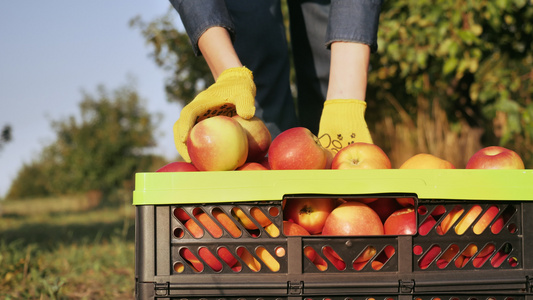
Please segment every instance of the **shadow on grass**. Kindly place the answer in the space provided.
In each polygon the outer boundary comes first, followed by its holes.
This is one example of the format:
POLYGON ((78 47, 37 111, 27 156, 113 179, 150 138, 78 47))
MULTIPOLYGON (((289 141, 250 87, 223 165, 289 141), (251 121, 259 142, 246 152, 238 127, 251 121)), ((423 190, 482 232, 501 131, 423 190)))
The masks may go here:
MULTIPOLYGON (((80 244, 97 244, 117 238, 127 241, 134 241, 134 219, 123 217, 119 220, 114 220, 110 222, 104 221, 99 221, 91 222, 84 220, 81 222, 69 222, 65 224, 58 224, 55 222, 28 222, 21 225, 16 228, 0 231, 0 239, 8 244, 16 241, 19 245, 24 246, 36 243, 41 250, 55 250, 59 245, 80 244)), ((54 219, 70 214, 69 218, 73 213, 54 213, 54 219)))

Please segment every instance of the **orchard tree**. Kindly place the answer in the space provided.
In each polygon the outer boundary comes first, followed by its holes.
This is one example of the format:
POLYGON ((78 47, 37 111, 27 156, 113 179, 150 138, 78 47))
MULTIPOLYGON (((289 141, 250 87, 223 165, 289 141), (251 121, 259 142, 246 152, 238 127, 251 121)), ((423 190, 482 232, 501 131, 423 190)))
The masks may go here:
POLYGON ((83 99, 79 105, 81 117, 71 116, 65 120, 53 121, 52 125, 57 139, 43 150, 38 160, 22 168, 8 192, 8 198, 18 198, 56 194, 82 193, 92 190, 99 190, 105 194, 123 186, 124 182, 133 181, 135 172, 150 171, 155 158, 146 151, 155 145, 154 132, 160 116, 150 114, 145 108, 136 91, 129 85, 110 92, 104 86, 99 86, 95 95, 84 92, 83 99), (28 181, 31 181, 31 189, 28 189, 28 181), (30 190, 42 195, 30 194, 30 190))
POLYGON ((157 66, 169 72, 170 76, 166 79, 165 88, 168 101, 186 104, 191 101, 200 92, 204 90, 214 82, 213 76, 204 60, 195 56, 188 37, 184 32, 177 29, 173 16, 177 14, 171 7, 165 15, 148 22, 143 21, 140 17, 133 18, 130 22, 130 26, 140 29, 143 36, 147 43, 153 47, 152 57, 157 66))
POLYGON ((482 146, 498 144, 518 151, 530 166, 533 161, 531 154, 533 131, 533 105, 530 98, 533 93, 533 58, 531 37, 533 33, 533 8, 527 0, 475 1, 464 0, 454 1, 400 1, 385 1, 380 20, 378 53, 372 56, 372 70, 369 77, 368 109, 367 114, 372 119, 373 131, 379 136, 378 140, 406 156, 419 152, 430 152, 451 160, 459 167, 464 167, 467 158, 482 146))

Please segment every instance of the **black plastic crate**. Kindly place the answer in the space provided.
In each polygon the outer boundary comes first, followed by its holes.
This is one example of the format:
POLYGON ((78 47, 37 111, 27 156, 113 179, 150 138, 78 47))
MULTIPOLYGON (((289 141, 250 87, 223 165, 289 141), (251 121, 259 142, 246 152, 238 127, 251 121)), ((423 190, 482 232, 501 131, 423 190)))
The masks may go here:
MULTIPOLYGON (((176 199, 170 204, 136 204, 136 299, 370 299, 374 300, 411 299, 460 300, 503 299, 507 300, 532 299, 533 257, 533 203, 526 200, 531 188, 519 180, 518 184, 523 187, 519 197, 496 199, 481 193, 482 199, 460 198, 418 197, 416 186, 411 194, 397 188, 398 193, 368 193, 368 189, 358 186, 351 195, 340 189, 340 194, 290 193, 278 198, 257 201, 247 193, 240 198, 232 189, 235 201, 229 201, 221 194, 224 201, 214 202, 209 199, 202 203, 180 199, 180 195, 191 195, 175 189, 176 199), (234 210, 238 208, 254 221, 252 210, 261 210, 282 233, 282 199, 301 196, 350 198, 367 197, 412 197, 416 200, 417 222, 420 227, 431 216, 436 221, 426 232, 402 236, 287 236, 269 233, 256 221, 257 229, 246 229, 236 220, 234 210), (477 222, 486 211, 496 209, 503 225, 501 231, 493 233, 490 227, 480 233, 475 231, 476 221, 462 234, 455 231, 460 217, 446 233, 439 232, 439 226, 451 212, 457 209, 468 211, 474 207, 481 210, 477 222), (204 212, 221 230, 213 235, 202 225, 203 237, 196 237, 184 226, 183 214, 194 220, 198 212, 204 212), (241 232, 236 238, 216 217, 224 214, 241 232), (304 254, 311 247, 323 260, 328 268, 319 267, 304 254), (375 250, 368 263, 352 263, 369 247, 375 250), (326 254, 325 247, 337 253, 345 264, 339 268, 326 254), (237 254, 246 251, 256 260, 260 268, 251 267, 237 254), (213 270, 200 254, 208 252, 220 262, 213 270), (237 262, 232 269, 223 259, 221 249, 232 254, 237 262), (277 263, 273 269, 261 259, 266 251, 277 263), (190 263, 184 255, 187 251, 195 256, 202 268, 190 263), (383 260, 383 253, 393 250, 395 254, 383 260), (466 251, 470 252, 466 257, 461 254, 466 251)), ((161 191, 145 181, 140 183, 144 196, 161 195, 161 191)), ((477 181, 477 187, 493 183, 477 181)), ((193 186, 185 185, 188 192, 196 190, 193 186)), ((372 187, 372 192, 389 189, 372 187)), ((189 176, 181 174, 176 179, 183 179, 189 176)), ((437 189, 436 195, 446 195, 437 189)))

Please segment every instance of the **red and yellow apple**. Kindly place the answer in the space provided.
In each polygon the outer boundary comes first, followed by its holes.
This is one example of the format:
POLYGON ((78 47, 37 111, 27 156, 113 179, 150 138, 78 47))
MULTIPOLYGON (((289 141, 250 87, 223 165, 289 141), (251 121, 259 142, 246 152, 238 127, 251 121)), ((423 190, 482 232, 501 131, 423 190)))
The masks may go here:
POLYGON ((271 271, 276 272, 280 270, 280 265, 279 263, 269 251, 265 248, 261 246, 256 249, 256 254, 271 271))
POLYGON ((446 215, 440 224, 439 224, 437 229, 439 233, 444 234, 446 234, 459 219, 464 212, 464 208, 462 206, 458 205, 457 205, 446 215))
POLYGON ((187 141, 187 148, 192 164, 201 171, 221 171, 234 170, 245 163, 248 156, 248 141, 245 130, 242 127, 235 119, 225 116, 216 116, 199 121, 190 131, 187 141))
POLYGON ((241 171, 260 170, 268 170, 265 166, 257 162, 246 162, 241 166, 236 169, 236 170, 241 171))
POLYGON ((204 268, 204 266, 202 262, 187 248, 182 248, 179 253, 188 263, 195 272, 202 272, 204 268))
POLYGON ((416 234, 417 230, 416 217, 415 209, 411 207, 406 207, 408 208, 403 208, 396 211, 389 216, 384 223, 384 234, 389 235, 412 235, 416 234))
MULTIPOLYGON (((307 236, 311 234, 306 230, 306 229, 299 225, 295 223, 288 221, 283 221, 283 232, 285 236, 307 236)), ((310 261, 314 261, 317 255, 316 251, 311 247, 307 247, 303 250, 305 255, 310 261)))
POLYGON ((339 270, 343 270, 346 268, 346 264, 344 260, 329 246, 327 246, 323 248, 323 253, 330 262, 339 270))
MULTIPOLYGON (((231 219, 231 218, 221 211, 213 211, 213 215, 218 222, 234 237, 239 237, 241 234, 241 230, 237 226, 231 219)), ((202 212, 195 216, 197 220, 201 223, 214 238, 218 238, 222 237, 223 233, 223 229, 218 226, 207 214, 202 212)), ((204 235, 204 231, 193 219, 189 219, 184 225, 195 238, 200 238, 204 235)))
POLYGON ((383 225, 378 214, 367 205, 363 203, 355 201, 349 201, 336 207, 329 215, 326 220, 322 231, 322 235, 329 235, 333 236, 338 235, 342 236, 351 235, 359 236, 362 235, 384 235, 384 230, 383 225))
POLYGON ((391 163, 388 157, 380 147, 374 144, 360 142, 356 142, 347 146, 342 149, 334 156, 331 167, 333 169, 391 169, 391 163))
POLYGON ((322 146, 317 138, 309 129, 302 127, 294 127, 280 133, 272 142, 268 151, 268 162, 272 170, 286 170, 309 169, 325 169, 328 157, 327 149, 322 146))
POLYGON ((272 237, 278 237, 280 234, 280 230, 274 223, 270 223, 264 227, 264 230, 272 237))
POLYGON ((321 232, 328 216, 336 206, 336 199, 332 198, 292 198, 286 200, 284 211, 284 219, 295 223, 301 226, 311 234, 317 234, 321 232))
MULTIPOLYGON (((482 213, 482 209, 483 210, 481 206, 476 204, 477 205, 472 206, 469 210, 459 222, 455 228, 455 232, 459 235, 463 235, 474 222, 478 216, 482 213)), ((489 224, 490 222, 492 220, 489 220, 489 224)))
POLYGON ((459 249, 457 245, 453 244, 437 259, 436 263, 437 265, 440 269, 446 268, 448 265, 458 253, 459 249))
POLYGON ((191 163, 190 163, 182 161, 175 161, 177 162, 172 162, 158 169, 156 172, 183 172, 200 171, 191 163))
POLYGON ((450 162, 446 160, 440 158, 434 155, 425 153, 420 153, 411 157, 404 162, 398 169, 455 169, 455 166, 450 162))
MULTIPOLYGON (((241 208, 235 207, 232 210, 232 214, 246 229, 253 230, 259 228, 255 224, 245 213, 241 208)), ((256 207, 250 208, 250 215, 258 222, 261 227, 265 227, 273 222, 262 212, 260 208, 256 207)))
POLYGON ((261 265, 259 261, 244 247, 240 246, 242 247, 237 248, 237 253, 239 257, 240 257, 250 270, 257 272, 261 269, 261 265))
POLYGON ((524 169, 525 167, 523 161, 519 155, 512 150, 503 147, 497 146, 489 146, 479 150, 469 158, 466 165, 466 169, 524 169))
POLYGON ((255 116, 250 119, 244 119, 238 115, 231 117, 240 123, 244 130, 245 130, 248 141, 248 153, 247 162, 257 162, 261 160, 268 152, 272 139, 270 132, 262 120, 256 116, 255 116))
MULTIPOLYGON (((477 234, 481 234, 490 224, 494 218, 495 218, 499 211, 498 207, 494 205, 491 205, 485 212, 481 217, 476 223, 473 228, 474 233, 477 234)), ((494 232, 498 233, 503 227, 503 218, 499 218, 493 225, 492 227, 493 231, 494 232)))

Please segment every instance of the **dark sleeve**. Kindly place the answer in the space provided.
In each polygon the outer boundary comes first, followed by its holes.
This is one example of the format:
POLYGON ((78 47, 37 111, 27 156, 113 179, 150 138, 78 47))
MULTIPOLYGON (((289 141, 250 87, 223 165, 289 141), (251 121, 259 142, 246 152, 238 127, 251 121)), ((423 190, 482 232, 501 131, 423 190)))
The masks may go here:
POLYGON ((326 45, 329 47, 334 41, 346 41, 362 43, 370 46, 373 53, 377 50, 377 36, 379 17, 381 10, 382 0, 332 0, 329 21, 326 36, 326 45))
POLYGON ((234 26, 228 11, 224 0, 169 0, 180 16, 182 22, 189 37, 196 55, 201 55, 198 45, 198 40, 205 31, 211 27, 224 27, 228 30, 232 39, 234 38, 234 26))

